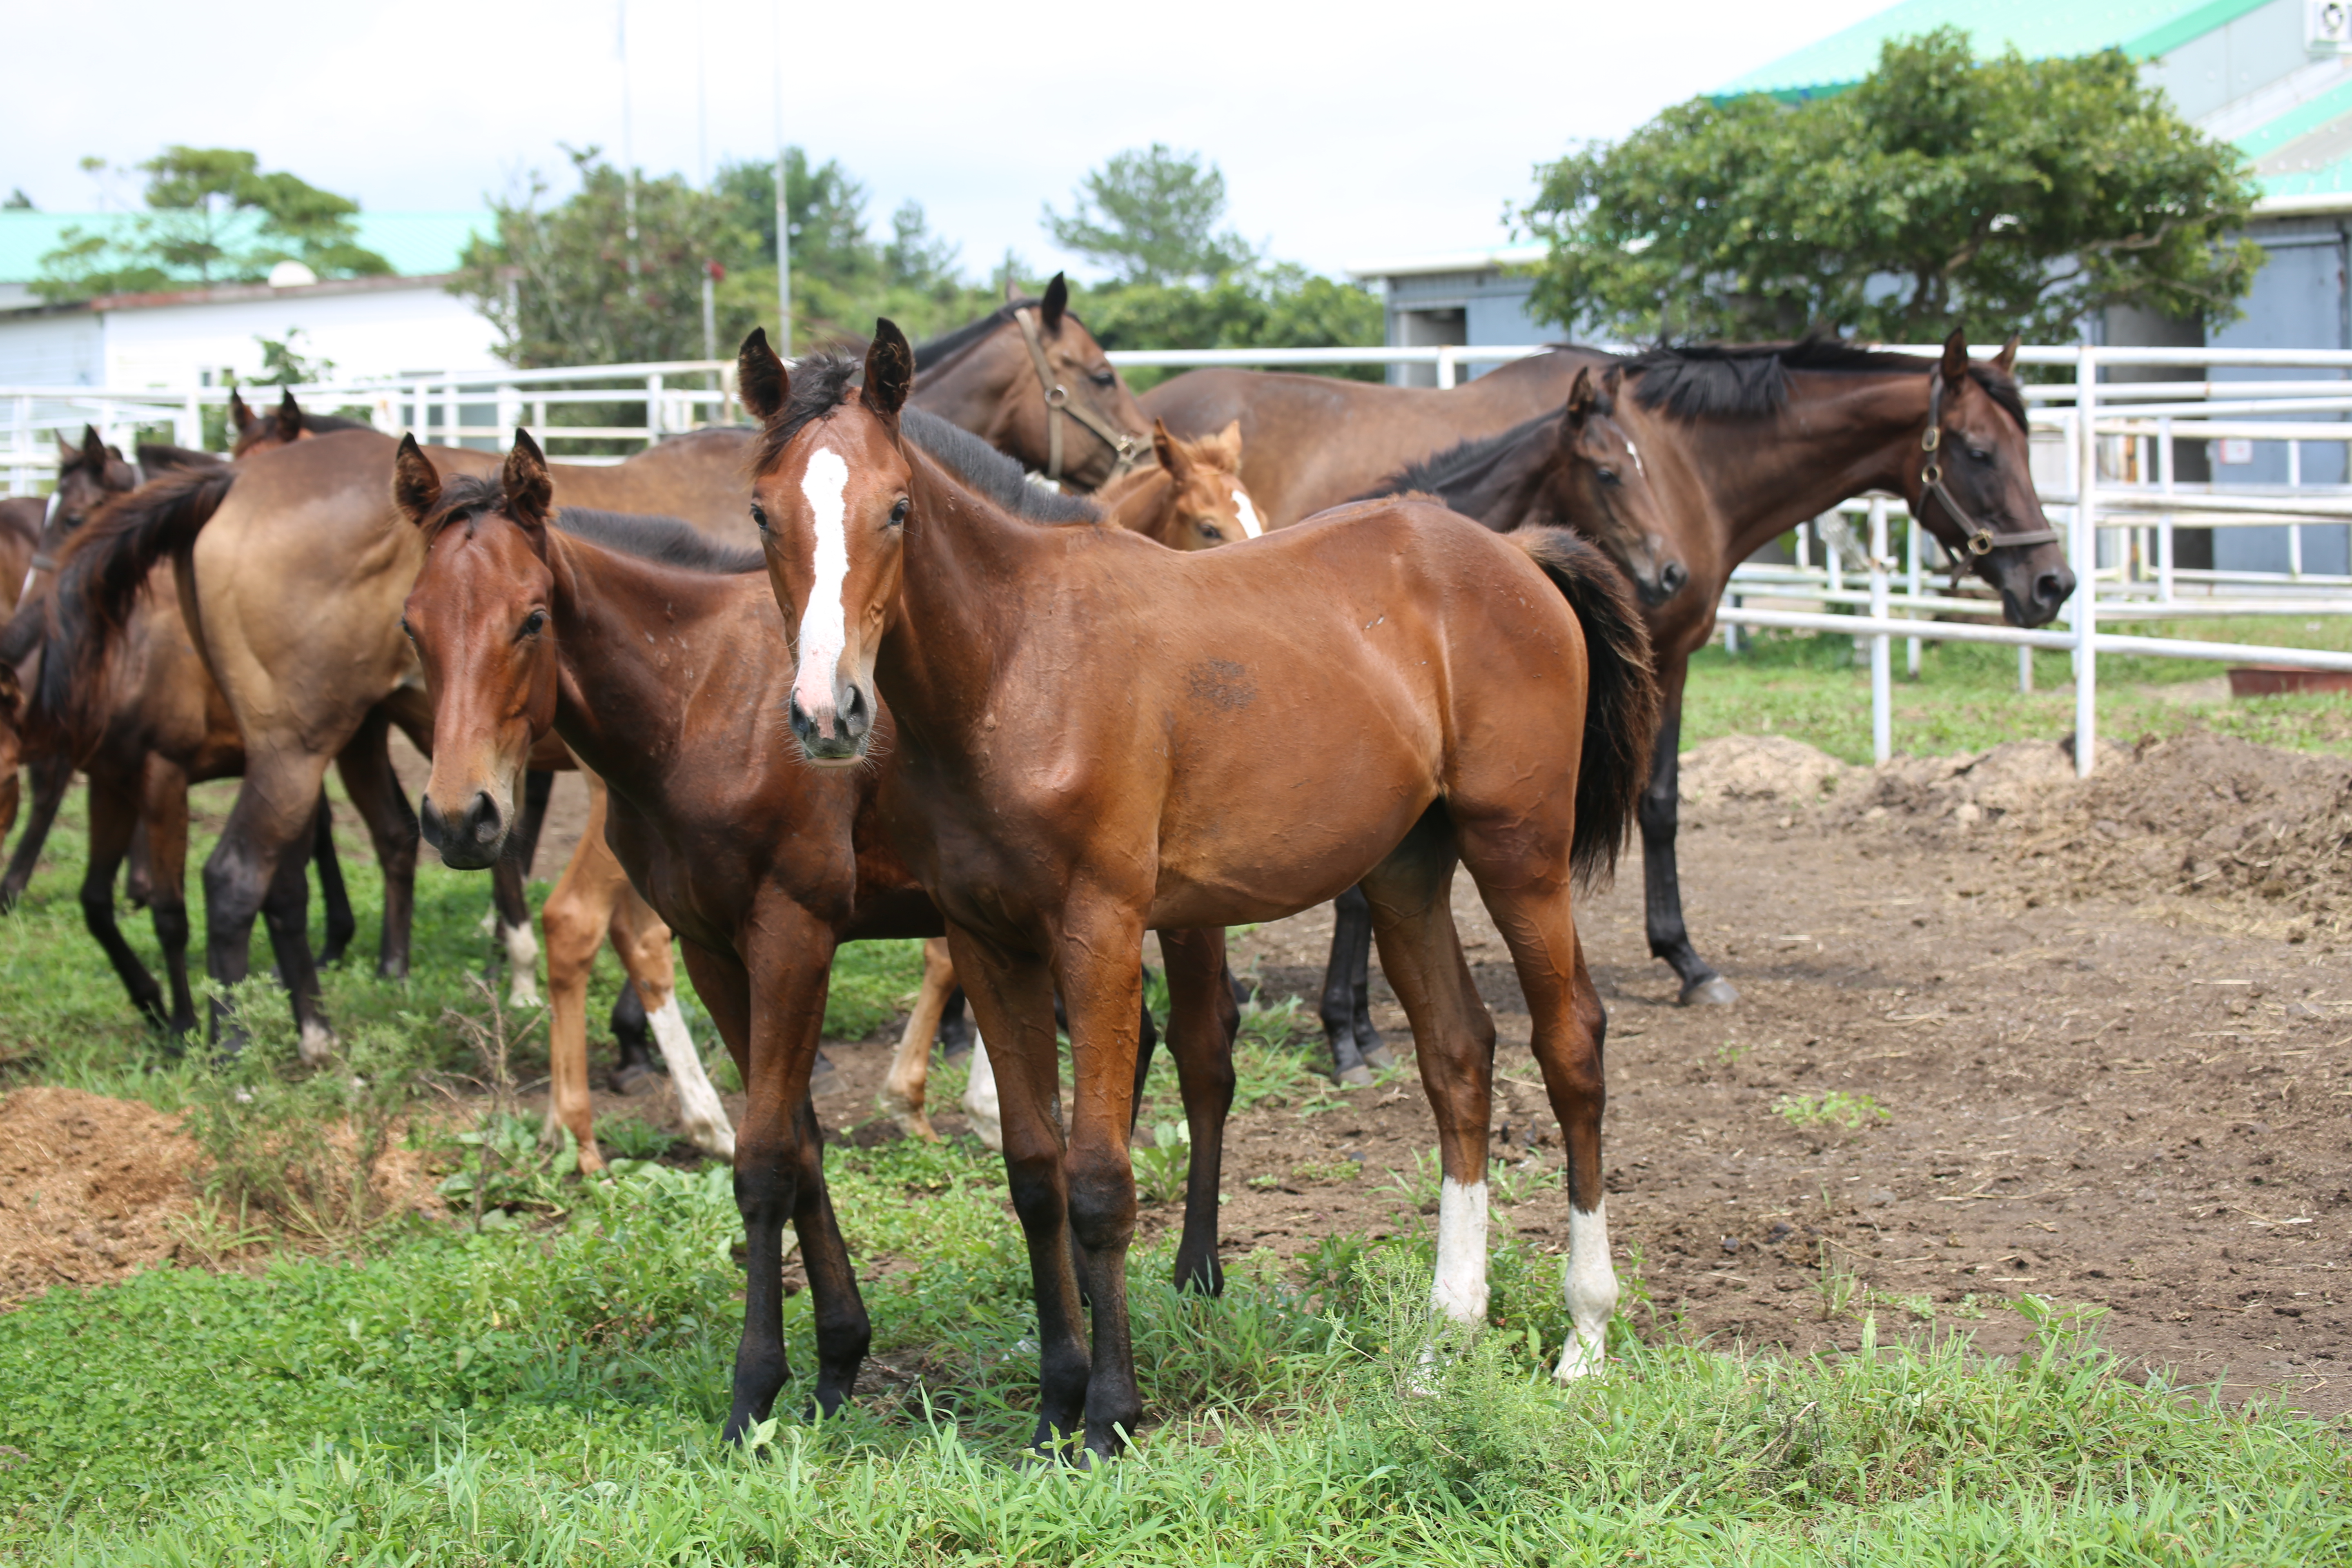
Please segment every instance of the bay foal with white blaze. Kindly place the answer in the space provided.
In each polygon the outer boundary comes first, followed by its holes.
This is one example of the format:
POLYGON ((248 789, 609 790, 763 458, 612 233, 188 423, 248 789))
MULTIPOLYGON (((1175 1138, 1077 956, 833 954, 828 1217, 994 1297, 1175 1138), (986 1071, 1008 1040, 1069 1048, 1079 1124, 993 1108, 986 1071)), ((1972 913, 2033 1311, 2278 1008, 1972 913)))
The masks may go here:
POLYGON ((1629 829, 1655 711, 1646 644, 1622 579, 1593 548, 1557 530, 1502 537, 1428 502, 1371 502, 1224 550, 1176 553, 1113 528, 1026 525, 961 474, 924 425, 899 419, 914 369, 904 336, 882 321, 856 392, 847 361, 805 361, 794 382, 757 331, 740 357, 741 396, 764 425, 753 482, 770 580, 793 642, 792 725, 803 753, 818 767, 860 767, 883 700, 895 716, 896 749, 879 804, 894 840, 936 901, 999 1076, 1008 1175, 1036 1279, 1041 1352, 1040 1444, 1083 1430, 1088 1453, 1113 1454, 1139 1419, 1123 1275, 1137 1208, 1129 1143, 1142 937, 1284 917, 1364 882, 1386 971, 1412 1021, 1446 1172, 1437 1304, 1466 1319, 1486 1306, 1485 1193, 1494 1026, 1471 982, 1448 904, 1455 860, 1466 863, 1512 953, 1533 1021, 1533 1046, 1567 1142, 1572 1228, 1565 1377, 1596 1369, 1613 1299, 1600 1158, 1604 1016, 1583 962, 1570 907, 1572 877, 1606 867, 1629 829), (1066 1137, 1054 1113, 1059 1072, 1051 999, 1066 1005, 1077 1081, 1066 1137), (1080 1276, 1093 1319, 1091 1350, 1080 1325, 1080 1276))

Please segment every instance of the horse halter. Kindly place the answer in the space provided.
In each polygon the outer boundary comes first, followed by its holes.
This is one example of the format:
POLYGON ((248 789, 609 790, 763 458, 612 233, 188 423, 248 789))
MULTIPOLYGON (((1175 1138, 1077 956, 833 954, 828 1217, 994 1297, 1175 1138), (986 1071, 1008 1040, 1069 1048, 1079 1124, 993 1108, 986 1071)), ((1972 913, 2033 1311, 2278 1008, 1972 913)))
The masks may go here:
POLYGON ((1058 484, 1062 477, 1064 456, 1063 417, 1075 418, 1114 451, 1116 461, 1105 482, 1119 478, 1139 465, 1140 440, 1137 437, 1118 431, 1092 408, 1072 401, 1068 389, 1055 381, 1043 347, 1034 309, 1024 307, 1012 312, 1022 332, 1045 397, 1047 411, 1048 457, 1045 477, 1058 484))
MULTIPOLYGON (((1999 534, 1969 514, 1944 483, 1940 458, 1940 408, 1946 379, 1940 367, 1929 373, 1930 389, 1927 419, 1922 438, 1921 500, 1912 509, 1914 517, 1924 522, 1927 504, 1931 497, 1940 501, 1966 535, 1965 543, 1969 558, 1982 558, 1997 548, 2023 547, 2060 542, 2060 535, 2053 529, 1999 534)), ((1961 561, 1955 559, 1954 574, 1957 583, 1961 561)))

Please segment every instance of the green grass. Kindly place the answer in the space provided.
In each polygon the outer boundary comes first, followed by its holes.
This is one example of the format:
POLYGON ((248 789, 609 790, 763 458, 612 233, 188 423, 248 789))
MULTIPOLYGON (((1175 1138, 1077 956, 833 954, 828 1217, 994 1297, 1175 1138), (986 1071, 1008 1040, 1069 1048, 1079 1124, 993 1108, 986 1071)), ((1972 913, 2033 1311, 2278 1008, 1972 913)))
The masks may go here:
MULTIPOLYGON (((1853 763, 1871 761, 1868 664, 1849 636, 1743 630, 1739 655, 1726 655, 1719 639, 1692 658, 1681 742, 1685 749, 1721 734, 1768 732, 1790 736, 1853 763)), ((2034 654, 2035 692, 2017 692, 2017 652, 2007 647, 1951 643, 1926 647, 1918 680, 1906 678, 1901 639, 1894 644, 1893 741, 1896 752, 1927 755, 1983 749, 2011 739, 2068 736, 2075 725, 2070 655, 2044 650, 2034 654)), ((2352 701, 2338 694, 2187 702, 2166 699, 2163 689, 2221 677, 2226 666, 2206 662, 2106 655, 2098 660, 2100 733, 2120 742, 2203 728, 2263 744, 2352 755, 2352 701)), ((2105 630, 2201 640, 2352 650, 2352 617, 2246 617, 2160 623, 2100 622, 2105 630)))

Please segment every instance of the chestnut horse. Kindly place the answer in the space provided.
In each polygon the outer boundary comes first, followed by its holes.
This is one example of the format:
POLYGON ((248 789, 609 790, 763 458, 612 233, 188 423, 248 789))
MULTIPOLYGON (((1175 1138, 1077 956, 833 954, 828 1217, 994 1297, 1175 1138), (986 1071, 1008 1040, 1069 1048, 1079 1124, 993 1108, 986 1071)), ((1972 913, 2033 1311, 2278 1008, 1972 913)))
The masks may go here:
MULTIPOLYGON (((426 802, 457 829, 441 840, 445 860, 477 867, 497 856, 515 762, 552 729, 607 785, 605 834, 631 880, 685 941, 688 972, 741 1071, 751 1102, 736 1144, 736 1190, 747 1229, 750 1282, 728 1436, 767 1416, 786 1375, 781 1325, 781 1226, 790 1216, 807 1252, 820 1363, 816 1402, 829 1413, 851 1392, 867 1327, 824 1187, 819 1131, 806 1096, 835 950, 843 940, 934 933, 942 928, 931 902, 892 850, 877 816, 892 763, 847 773, 805 767, 792 745, 784 714, 793 670, 758 553, 714 542, 673 520, 551 509, 551 480, 535 446, 520 433, 499 482, 442 476, 413 445, 399 454, 399 505, 430 542, 404 612, 430 686, 437 746, 426 802)), ((1215 1152, 1231 1089, 1230 1016, 1222 1016, 1223 942, 1201 936, 1171 941, 1171 1032, 1197 1142, 1179 1276, 1214 1287, 1215 1152)), ((1071 519, 1092 515, 1083 502, 1039 497, 1071 519)))
POLYGON ((1128 1139, 1142 935, 1276 919, 1365 882, 1388 975, 1405 1001, 1439 1126, 1444 1173, 1435 1302, 1465 1321, 1486 1311, 1485 1200, 1494 1027, 1467 975, 1447 897, 1456 858, 1465 862, 1511 948, 1534 1022, 1534 1049, 1569 1144, 1570 1335, 1559 1374, 1596 1370, 1613 1299, 1600 1155, 1604 1016, 1583 962, 1570 906, 1572 878, 1606 868, 1629 826, 1655 709, 1645 640, 1619 574, 1595 549, 1558 530, 1500 536, 1428 502, 1370 502, 1228 550, 1176 553, 1116 530, 1030 528, 904 407, 915 376, 912 350, 882 321, 854 395, 849 361, 808 360, 791 381, 760 332, 744 345, 738 377, 746 405, 764 422, 754 485, 773 592, 792 637, 792 733, 813 766, 860 770, 886 700, 898 725, 881 810, 896 841, 947 919, 950 947, 997 1064, 1010 1189, 1028 1241, 1039 1310, 1041 1446, 1082 1430, 1087 1455, 1113 1454, 1141 1417, 1126 1308, 1125 1261, 1137 1212, 1128 1139), (1066 1001, 1077 1081, 1066 1136, 1056 1120, 1055 989, 1066 1001), (1092 1315, 1092 1352, 1080 1324, 1081 1281, 1092 1315))

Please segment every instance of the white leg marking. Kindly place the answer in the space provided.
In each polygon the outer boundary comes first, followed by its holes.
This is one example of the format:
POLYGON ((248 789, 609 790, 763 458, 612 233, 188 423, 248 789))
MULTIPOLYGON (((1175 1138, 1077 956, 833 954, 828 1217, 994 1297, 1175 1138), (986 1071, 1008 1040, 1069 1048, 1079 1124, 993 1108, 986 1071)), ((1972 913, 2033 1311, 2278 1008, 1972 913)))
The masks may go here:
POLYGON ((518 1007, 535 1007, 541 1005, 541 996, 536 984, 536 971, 539 956, 539 946, 532 925, 526 920, 522 924, 499 927, 499 937, 505 950, 509 964, 509 1005, 518 1007))
POLYGON ((847 464, 840 455, 828 447, 813 454, 804 471, 802 489, 814 515, 814 531, 812 591, 799 627, 799 656, 793 694, 803 711, 825 732, 833 728, 837 668, 845 645, 845 580, 848 568, 845 523, 847 464))
POLYGON ((1590 1213, 1571 1207, 1570 1221, 1570 1256, 1565 1269, 1565 1292, 1574 1328, 1554 1373, 1563 1383, 1600 1373, 1603 1370, 1606 1330, 1620 1292, 1611 1258, 1605 1198, 1590 1213))
POLYGON ((301 1061, 308 1066, 319 1066, 330 1058, 335 1044, 335 1037, 331 1030, 318 1021, 307 1021, 302 1024, 298 1041, 298 1053, 301 1061))
POLYGON ((1258 538, 1265 531, 1244 487, 1237 480, 1232 482, 1232 491, 1237 517, 1247 538, 1258 538))
POLYGON ((731 1161, 736 1148, 731 1127, 718 1093, 707 1076, 675 995, 648 1015, 652 1033, 669 1070, 689 1140, 707 1154, 731 1161))
POLYGON ((968 1085, 961 1101, 976 1133, 989 1149, 1001 1152, 1003 1147, 999 1099, 993 1071, 982 1038, 975 1030, 968 1085))
POLYGON ((1432 1296, 1433 1306, 1458 1322, 1473 1324, 1484 1321, 1488 1303, 1487 1268, 1488 1192, 1484 1180, 1464 1185, 1449 1176, 1441 1184, 1437 1259, 1432 1296))

